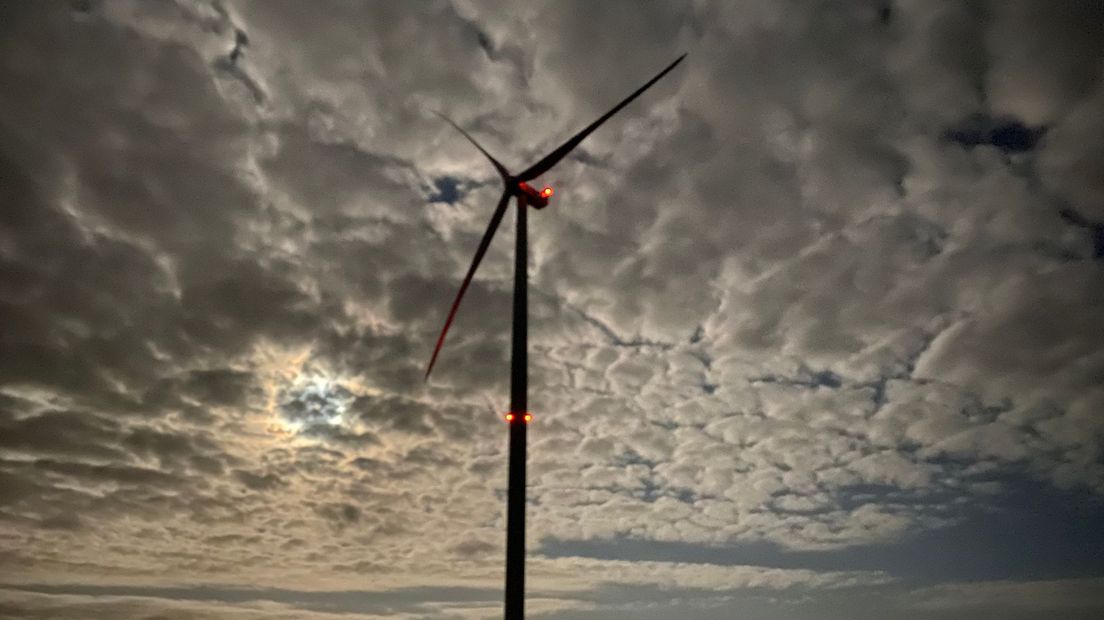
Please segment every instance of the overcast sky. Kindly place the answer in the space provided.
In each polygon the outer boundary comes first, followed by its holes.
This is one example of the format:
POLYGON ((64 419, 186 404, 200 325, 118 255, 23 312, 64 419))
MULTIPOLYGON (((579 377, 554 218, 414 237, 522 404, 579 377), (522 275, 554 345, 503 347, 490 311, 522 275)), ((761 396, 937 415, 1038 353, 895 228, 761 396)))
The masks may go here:
POLYGON ((1012 1, 430 2, 19 0, 0 3, 0 618, 466 619, 502 617, 512 210, 477 276, 428 384, 421 380, 435 337, 500 191, 495 170, 432 110, 450 114, 514 171, 524 168, 686 51, 688 59, 538 182, 557 188, 551 206, 530 216, 531 280, 528 614, 552 620, 786 618, 1089 618, 1104 613, 1104 14, 1100 0, 1012 1))

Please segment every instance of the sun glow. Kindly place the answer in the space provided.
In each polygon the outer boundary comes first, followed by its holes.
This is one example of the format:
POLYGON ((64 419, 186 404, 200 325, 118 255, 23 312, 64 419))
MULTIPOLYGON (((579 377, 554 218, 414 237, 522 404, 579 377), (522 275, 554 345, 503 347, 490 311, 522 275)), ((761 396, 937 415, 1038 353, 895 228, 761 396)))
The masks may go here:
POLYGON ((264 377, 263 383, 266 395, 266 431, 272 434, 284 436, 295 436, 307 434, 313 430, 346 426, 354 422, 350 418, 349 409, 356 397, 373 393, 354 378, 341 375, 315 360, 311 349, 281 350, 273 347, 259 350, 255 359, 256 371, 264 377))
POLYGON ((276 414, 290 432, 299 433, 319 428, 344 426, 350 421, 346 420, 349 407, 357 396, 340 382, 329 377, 318 375, 302 375, 279 392, 276 414))

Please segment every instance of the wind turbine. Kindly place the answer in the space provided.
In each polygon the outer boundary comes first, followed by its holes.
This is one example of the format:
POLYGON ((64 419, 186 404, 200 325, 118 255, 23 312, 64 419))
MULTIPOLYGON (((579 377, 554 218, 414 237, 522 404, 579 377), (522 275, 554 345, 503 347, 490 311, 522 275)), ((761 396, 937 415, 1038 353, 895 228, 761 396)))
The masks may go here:
POLYGON ((428 380, 463 297, 505 213, 510 197, 516 197, 517 207, 512 337, 510 410, 505 416, 510 428, 507 523, 505 606, 505 620, 522 620, 524 611, 525 504, 527 425, 532 419, 527 407, 527 205, 539 209, 546 208, 554 190, 547 186, 539 191, 527 184, 549 170, 584 140, 587 136, 673 69, 686 57, 684 53, 654 77, 607 112, 543 158, 517 175, 513 174, 460 126, 441 113, 436 113, 463 135, 489 160, 501 177, 503 184, 502 194, 450 310, 427 367, 424 379, 428 380))

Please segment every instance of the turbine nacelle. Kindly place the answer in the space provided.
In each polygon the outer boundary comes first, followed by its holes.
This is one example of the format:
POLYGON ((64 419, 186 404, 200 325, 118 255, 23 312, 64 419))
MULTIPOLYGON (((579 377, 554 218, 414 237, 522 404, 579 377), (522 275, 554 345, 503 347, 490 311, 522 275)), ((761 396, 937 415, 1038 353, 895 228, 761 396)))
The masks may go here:
POLYGON ((526 196, 526 204, 537 209, 542 209, 548 205, 550 197, 553 195, 554 191, 549 185, 538 191, 524 181, 517 181, 518 194, 526 196))

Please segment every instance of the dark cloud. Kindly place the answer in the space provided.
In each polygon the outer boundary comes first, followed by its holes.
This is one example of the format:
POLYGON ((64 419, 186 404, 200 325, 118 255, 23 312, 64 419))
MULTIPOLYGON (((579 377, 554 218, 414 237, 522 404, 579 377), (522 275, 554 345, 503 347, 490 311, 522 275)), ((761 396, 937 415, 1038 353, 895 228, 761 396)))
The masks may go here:
POLYGON ((226 368, 190 370, 181 383, 172 387, 198 402, 214 406, 222 406, 226 407, 247 405, 248 399, 256 397, 255 378, 250 373, 226 368))
POLYGON ((283 480, 278 476, 272 473, 260 474, 244 470, 234 470, 232 473, 235 478, 248 488, 255 491, 267 491, 277 488, 283 484, 283 480))
POLYGON ((980 145, 991 145, 1006 153, 1018 153, 1032 150, 1045 131, 1041 128, 1031 128, 1014 119, 999 120, 976 116, 967 120, 957 127, 949 130, 944 134, 945 138, 966 147, 974 147, 980 145))
POLYGON ((1092 241, 1092 258, 1097 259, 1104 258, 1104 223, 1091 221, 1088 220, 1075 210, 1066 207, 1059 212, 1062 218, 1072 225, 1087 231, 1092 241))
POLYGON ((15 401, 12 407, 3 411, 0 416, 3 431, 0 437, 0 445, 7 451, 46 455, 70 455, 98 460, 115 460, 124 458, 124 452, 111 444, 121 436, 119 424, 98 417, 86 411, 46 411, 36 415, 16 418, 15 412, 30 403, 15 401))
POLYGON ((358 507, 349 504, 328 504, 319 506, 315 509, 319 516, 320 516, 336 529, 341 530, 360 521, 361 513, 358 507))

